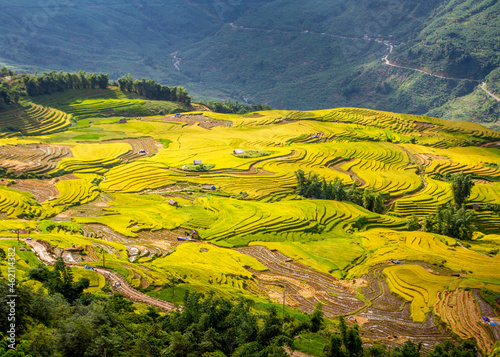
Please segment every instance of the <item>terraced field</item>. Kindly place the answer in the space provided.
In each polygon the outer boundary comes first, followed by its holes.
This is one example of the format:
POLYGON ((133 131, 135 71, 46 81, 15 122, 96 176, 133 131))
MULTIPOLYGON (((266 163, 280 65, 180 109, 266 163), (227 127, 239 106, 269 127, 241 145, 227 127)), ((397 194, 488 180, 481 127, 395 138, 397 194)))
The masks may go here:
POLYGON ((69 146, 59 145, 35 145, 37 144, 21 145, 17 144, 15 145, 6 145, 0 147, 0 166, 13 171, 16 173, 27 172, 42 174, 55 169, 59 160, 63 158, 72 156, 69 146))
MULTIPOLYGON (((36 104, 24 107, 23 115, 44 118, 59 111, 80 120, 75 127, 46 136, 61 125, 56 116, 18 131, 3 130, 0 139, 0 166, 10 170, 0 177, 0 235, 14 238, 14 229, 28 229, 40 248, 62 255, 72 265, 102 266, 104 257, 109 280, 126 282, 130 298, 164 308, 171 306, 157 298, 180 302, 182 297, 168 289, 169 277, 180 279, 177 289, 207 291, 231 298, 246 297, 262 304, 272 301, 281 304, 285 288, 285 304, 309 314, 320 301, 328 318, 345 313, 362 326, 365 339, 397 346, 408 338, 423 343, 424 352, 440 341, 474 337, 484 354, 491 351, 497 330, 477 323, 477 316, 499 312, 480 297, 482 288, 500 294, 500 257, 498 253, 500 216, 485 209, 485 204, 500 204, 500 150, 493 143, 500 139, 500 133, 472 124, 361 109, 345 108, 310 112, 270 111, 236 115, 202 112, 184 113, 180 116, 143 117, 141 100, 129 98, 115 90, 65 92, 56 96, 39 97, 36 104), (424 232, 406 230, 407 219, 415 214, 420 220, 453 199, 451 187, 441 176, 461 172, 474 174, 475 185, 466 205, 479 204, 474 239, 467 242, 424 232), (374 213, 346 200, 305 199, 297 195, 295 171, 313 172, 327 181, 340 179, 346 188, 371 189, 386 199, 385 213, 374 213), (110 117, 122 111, 139 116, 120 122, 120 117, 110 117), (43 230, 38 226, 50 219, 55 224, 51 231, 43 230), (453 304, 458 301, 475 307, 466 312, 453 304), (133 290, 147 288, 150 299, 133 290), (248 155, 234 153, 238 148, 248 155)), ((98 275, 92 277, 94 291, 98 291, 105 283, 98 275)), ((0 117, 20 119, 11 110, 0 117)))
POLYGON ((434 305, 435 314, 440 317, 444 323, 448 324, 454 333, 464 340, 472 338, 476 340, 481 350, 491 355, 495 342, 495 336, 489 325, 484 322, 482 318, 482 314, 479 306, 473 294, 469 291, 459 289, 453 292, 447 291, 441 292, 439 298, 434 305))
POLYGON ((26 216, 39 216, 41 213, 41 209, 39 203, 35 200, 33 196, 27 193, 21 192, 8 188, 4 186, 0 186, 0 212, 5 213, 8 217, 19 218, 26 216))
POLYGON ((1 127, 0 137, 8 137, 18 135, 27 135, 31 136, 38 135, 44 135, 65 130, 71 125, 71 117, 69 113, 52 108, 34 104, 30 104, 25 107, 16 107, 0 113, 0 129, 1 127))
POLYGON ((117 89, 94 89, 92 90, 70 90, 60 93, 37 97, 33 100, 37 103, 48 106, 51 106, 72 115, 78 119, 89 117, 104 115, 119 115, 120 113, 129 115, 130 110, 138 115, 149 115, 149 112, 141 106, 146 102, 140 99, 132 99, 126 98, 125 94, 117 89))

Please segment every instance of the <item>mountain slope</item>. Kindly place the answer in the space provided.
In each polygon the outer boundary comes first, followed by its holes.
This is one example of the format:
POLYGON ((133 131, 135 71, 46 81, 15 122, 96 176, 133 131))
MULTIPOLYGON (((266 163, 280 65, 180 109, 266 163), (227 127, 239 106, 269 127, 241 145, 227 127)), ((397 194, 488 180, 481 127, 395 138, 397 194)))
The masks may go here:
MULTIPOLYGON (((135 76, 152 78, 169 85, 184 85, 194 96, 213 98, 232 98, 240 101, 261 102, 280 108, 293 109, 315 109, 327 107, 354 106, 418 114, 443 112, 437 109, 468 95, 498 66, 499 3, 491 0, 471 1, 446 0, 434 1, 413 0, 402 2, 383 0, 321 0, 287 1, 283 0, 229 1, 176 0, 108 2, 93 0, 66 2, 55 7, 43 7, 33 1, 23 0, 13 5, 5 0, 0 0, 3 11, 0 15, 0 30, 7 35, 0 38, 0 60, 15 68, 28 71, 62 69, 67 70, 106 71, 115 79, 128 72, 135 76), (388 60, 408 69, 387 66, 381 59, 389 50, 388 43, 394 44, 388 60), (440 74, 451 79, 431 77, 414 69, 440 74)), ((493 121, 489 111, 483 111, 469 119, 493 121)), ((475 99, 469 105, 481 107, 475 99)))

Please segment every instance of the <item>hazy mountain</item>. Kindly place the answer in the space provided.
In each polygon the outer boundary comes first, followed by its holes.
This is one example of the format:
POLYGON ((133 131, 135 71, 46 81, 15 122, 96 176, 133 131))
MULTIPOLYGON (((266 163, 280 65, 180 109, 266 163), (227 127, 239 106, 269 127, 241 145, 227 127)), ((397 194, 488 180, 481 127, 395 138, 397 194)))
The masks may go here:
MULTIPOLYGON (((0 29, 5 35, 0 38, 0 60, 19 70, 68 70, 105 71, 115 78, 129 72, 138 77, 149 77, 169 85, 183 85, 197 97, 215 97, 270 104, 276 108, 307 109, 342 106, 357 106, 419 114, 429 113, 453 118, 455 114, 443 109, 478 90, 482 81, 499 65, 499 23, 500 5, 494 0, 453 0, 423 1, 367 0, 361 1, 339 0, 257 0, 252 1, 232 0, 207 1, 149 0, 112 3, 101 0, 35 2, 26 0, 13 3, 1 0, 0 29), (389 50, 388 42, 395 46, 389 56, 390 63, 434 73, 448 78, 433 77, 414 70, 389 66, 380 60, 389 50)), ((499 112, 497 101, 486 96, 488 111, 464 116, 469 120, 495 121, 499 112)), ((465 101, 475 107, 477 99, 465 101)))

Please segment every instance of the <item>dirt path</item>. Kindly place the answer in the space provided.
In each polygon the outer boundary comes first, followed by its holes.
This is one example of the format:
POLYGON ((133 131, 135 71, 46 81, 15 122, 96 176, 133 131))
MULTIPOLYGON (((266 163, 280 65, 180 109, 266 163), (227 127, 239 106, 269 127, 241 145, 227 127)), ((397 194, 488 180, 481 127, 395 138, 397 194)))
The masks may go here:
MULTIPOLYGON (((160 299, 154 298, 146 295, 136 290, 130 286, 122 276, 115 272, 107 269, 99 268, 95 268, 94 271, 104 276, 113 291, 123 294, 128 299, 135 302, 139 302, 154 306, 163 311, 169 311, 175 308, 173 304, 160 299)), ((37 257, 43 262, 48 265, 53 265, 58 257, 51 250, 50 244, 42 240, 32 240, 30 241, 25 241, 31 248, 37 257)), ((69 266, 79 268, 85 268, 81 265, 71 264, 66 264, 69 266)))
POLYGON ((425 179, 424 172, 418 162, 415 156, 410 151, 403 147, 399 146, 404 152, 406 152, 410 159, 411 160, 418 166, 419 174, 420 179, 422 183, 421 187, 416 191, 409 193, 393 197, 386 202, 386 207, 390 207, 394 202, 400 199, 411 197, 419 194, 425 190, 427 188, 428 184, 426 180, 425 179))
POLYGON ((328 168, 339 172, 350 176, 353 180, 359 184, 360 187, 365 186, 366 182, 365 180, 360 177, 351 169, 350 168, 347 172, 340 167, 352 161, 357 159, 353 158, 341 161, 332 166, 329 166, 328 168))
POLYGON ((500 97, 497 96, 491 92, 486 89, 486 82, 483 82, 481 88, 484 91, 490 96, 495 99, 495 100, 500 102, 500 97))
MULTIPOLYGON (((406 69, 415 71, 431 76, 444 79, 455 79, 457 78, 452 78, 436 75, 431 73, 424 70, 419 69, 410 67, 407 67, 399 65, 394 64, 389 61, 388 56, 393 52, 394 46, 391 44, 389 44, 383 43, 388 46, 389 50, 387 54, 382 57, 382 61, 387 65, 398 68, 406 69)), ((375 42, 384 43, 381 41, 377 41, 375 42)))
MULTIPOLYGON (((356 40, 373 41, 381 44, 386 45, 389 50, 387 54, 382 57, 382 62, 387 65, 394 67, 399 68, 416 71, 433 77, 445 79, 460 80, 467 80, 463 78, 459 78, 447 77, 435 74, 421 69, 410 67, 403 66, 394 64, 389 61, 388 57, 393 51, 394 45, 387 41, 382 40, 370 37, 366 35, 362 37, 354 37, 346 36, 324 33, 320 33, 312 31, 307 30, 301 31, 286 31, 278 29, 270 29, 251 27, 247 27, 234 25, 234 23, 230 23, 230 26, 235 29, 246 30, 262 31, 271 32, 276 32, 289 34, 293 33, 297 34, 298 33, 315 35, 324 36, 349 40, 356 40)), ((489 92, 486 92, 493 96, 496 100, 500 101, 500 99, 489 92)), ((476 80, 470 80, 478 82, 480 82, 476 80)))

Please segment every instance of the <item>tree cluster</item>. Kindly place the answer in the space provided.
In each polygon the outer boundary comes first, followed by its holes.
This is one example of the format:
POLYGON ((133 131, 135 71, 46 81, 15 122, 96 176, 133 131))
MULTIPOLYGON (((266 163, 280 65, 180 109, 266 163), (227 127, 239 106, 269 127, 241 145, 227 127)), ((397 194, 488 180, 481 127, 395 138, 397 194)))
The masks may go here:
POLYGON ((381 193, 376 193, 371 189, 366 189, 358 190, 355 183, 350 187, 346 188, 342 181, 338 178, 332 181, 328 181, 323 177, 321 177, 311 171, 306 176, 303 170, 295 171, 297 189, 296 187, 296 193, 301 196, 307 198, 311 198, 351 202, 359 205, 373 212, 380 213, 384 213, 384 199, 381 193))
POLYGON ((40 76, 23 74, 22 77, 26 91, 29 96, 35 96, 54 93, 72 89, 94 89, 98 88, 103 89, 107 88, 109 81, 109 75, 101 73, 99 74, 94 73, 88 74, 86 72, 80 71, 77 73, 68 73, 52 71, 53 72, 44 73, 40 76))
POLYGON ((9 105, 18 103, 20 98, 24 92, 24 87, 19 81, 14 79, 15 74, 16 73, 3 66, 0 70, 0 109, 4 109, 9 105))
POLYGON ((244 104, 237 101, 227 99, 224 101, 213 101, 215 100, 207 101, 201 101, 200 103, 206 106, 214 112, 223 113, 243 114, 257 111, 272 110, 270 106, 259 103, 255 104, 244 104))
POLYGON ((462 171, 458 174, 452 175, 448 177, 448 181, 451 182, 454 201, 456 207, 461 207, 466 201, 470 195, 473 188, 475 184, 472 180, 471 175, 465 175, 462 171))
POLYGON ((127 74, 117 80, 121 91, 134 92, 149 99, 181 102, 189 105, 191 102, 191 98, 184 87, 171 87, 159 84, 153 80, 147 80, 143 78, 140 80, 134 80, 130 74, 127 74))
POLYGON ((340 333, 331 334, 328 345, 324 347, 323 357, 361 357, 363 353, 362 341, 359 335, 359 328, 356 324, 352 327, 347 327, 343 316, 339 316, 339 327, 340 333))
POLYGON ((425 217, 421 224, 414 214, 407 222, 407 228, 410 230, 417 230, 421 228, 426 232, 436 233, 463 240, 470 240, 476 228, 474 224, 475 219, 475 215, 474 211, 465 209, 465 204, 471 193, 474 184, 471 175, 464 175, 463 172, 457 174, 449 174, 439 177, 443 180, 451 183, 454 202, 446 205, 437 207, 436 214, 425 217))
MULTIPOLYGON (((16 351, 11 350, 9 356, 66 357, 99 357, 103 355, 125 357, 286 357, 284 346, 293 347, 293 337, 305 330, 331 336, 324 352, 323 357, 359 357, 363 356, 420 357, 420 349, 409 341, 402 347, 391 350, 382 345, 363 348, 358 325, 348 327, 342 317, 339 322, 340 333, 333 334, 325 329, 322 307, 319 303, 307 321, 298 322, 288 314, 286 318, 285 330, 274 306, 270 306, 265 313, 257 314, 252 311, 254 306, 251 301, 241 299, 235 302, 216 296, 211 292, 206 295, 197 292, 185 294, 182 309, 161 315, 153 306, 138 312, 131 301, 116 293, 109 297, 80 292, 76 295, 68 292, 77 288, 62 261, 58 261, 51 272, 45 266, 30 270, 30 276, 44 282, 50 294, 41 289, 34 291, 31 284, 17 285, 15 289, 18 297, 16 305, 16 329, 18 345, 16 351)), ((461 347, 447 343, 437 346, 428 357, 472 357, 477 355, 474 344, 467 342, 461 347)), ((9 329, 7 316, 10 310, 6 302, 9 288, 5 279, 0 279, 0 341, 9 329)), ((0 342, 0 353, 5 351, 6 339, 0 342)))
MULTIPOLYGON (((385 345, 377 344, 364 348, 360 336, 359 328, 356 323, 351 327, 347 326, 343 316, 339 316, 339 333, 331 333, 328 342, 323 351, 323 357, 421 357, 421 344, 417 345, 408 339, 401 347, 396 347, 392 350, 388 349, 385 345)), ((470 341, 465 341, 461 346, 457 346, 446 340, 443 344, 438 344, 425 356, 430 357, 473 357, 477 356, 477 350, 475 344, 470 341)))
POLYGON ((463 204, 458 210, 455 205, 450 203, 446 205, 438 207, 435 215, 430 215, 425 218, 423 222, 423 231, 440 234, 463 240, 471 240, 474 232, 476 228, 474 224, 475 218, 475 213, 471 210, 466 210, 463 204))
POLYGON ((42 282, 43 284, 52 294, 57 293, 61 294, 67 301, 71 303, 80 297, 85 289, 89 288, 90 282, 87 278, 83 278, 74 283, 73 274, 70 268, 66 266, 62 258, 60 256, 54 264, 54 268, 51 272, 45 265, 41 264, 37 267, 29 270, 28 274, 31 279, 42 282))

